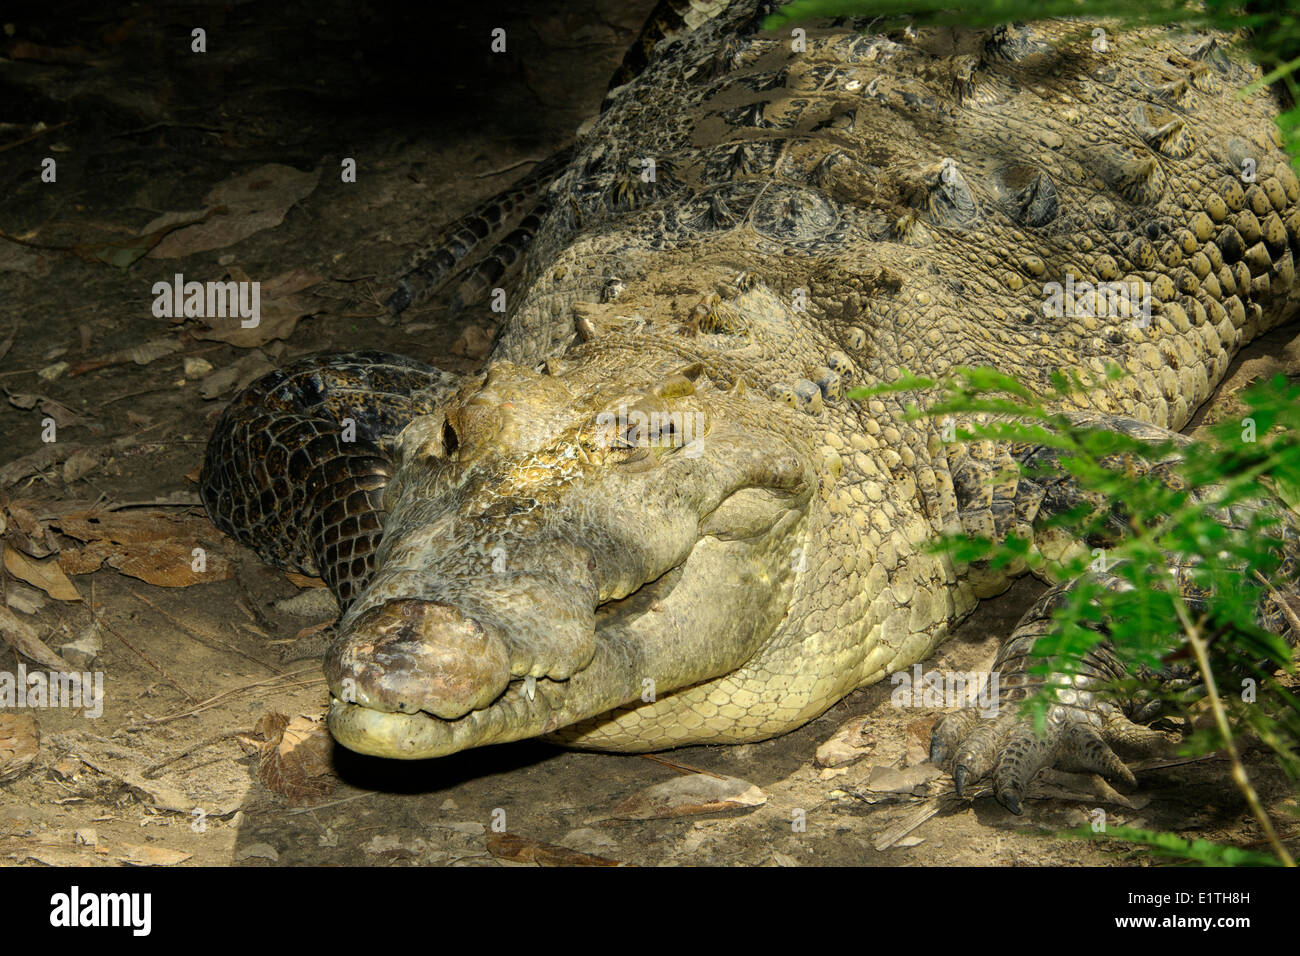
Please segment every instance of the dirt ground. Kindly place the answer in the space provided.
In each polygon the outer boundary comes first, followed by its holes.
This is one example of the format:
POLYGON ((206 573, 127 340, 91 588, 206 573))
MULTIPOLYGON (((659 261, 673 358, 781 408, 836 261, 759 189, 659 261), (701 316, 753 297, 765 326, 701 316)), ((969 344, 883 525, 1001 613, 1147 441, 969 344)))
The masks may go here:
MULTIPOLYGON (((279 4, 17 4, 0 37, 0 433, 0 503, 5 504, 4 636, 106 676, 102 716, 66 709, 0 711, 0 861, 12 865, 514 864, 613 861, 630 864, 865 865, 1144 864, 1143 854, 1055 837, 1103 807, 1110 821, 1250 845, 1259 838, 1218 759, 1147 769, 1136 792, 1121 796, 1093 777, 1058 774, 1042 779, 1019 819, 985 796, 960 801, 923 756, 935 710, 892 708, 889 684, 862 689, 804 728, 776 740, 738 747, 698 747, 650 757, 573 753, 531 741, 416 763, 379 761, 331 748, 316 726, 329 698, 318 663, 285 650, 295 636, 331 619, 329 594, 268 567, 212 529, 197 504, 195 480, 212 419, 238 387, 276 363, 318 349, 375 348, 404 353, 455 371, 474 367, 492 330, 490 313, 433 306, 384 324, 385 282, 418 242, 560 146, 598 106, 608 77, 652 2, 542 0, 523 13, 468 7, 454 21, 370 2, 279 4), (153 285, 178 273, 202 281, 249 277, 263 282, 262 327, 248 331, 155 315, 153 285), (697 772, 718 782, 740 807, 644 820, 645 790, 697 772), (493 27, 506 29, 507 54, 488 51, 493 27), (193 28, 206 30, 207 53, 191 52, 193 28), (341 162, 356 159, 356 183, 341 182, 341 162)), ((1025 580, 972 617, 931 666, 981 671, 1040 587, 1025 580)), ((1225 402, 1253 375, 1300 368, 1300 329, 1291 326, 1251 349, 1235 369, 1225 402)), ((1265 799, 1279 811, 1296 803, 1265 757, 1248 762, 1265 799)), ((0 643, 0 673, 42 666, 0 643)))

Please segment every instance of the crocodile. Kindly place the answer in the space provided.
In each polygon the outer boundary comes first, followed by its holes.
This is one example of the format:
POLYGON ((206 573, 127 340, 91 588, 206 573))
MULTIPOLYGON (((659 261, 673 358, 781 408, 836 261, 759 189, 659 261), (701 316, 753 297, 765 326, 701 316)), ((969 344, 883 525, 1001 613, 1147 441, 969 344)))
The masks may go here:
MULTIPOLYGON (((629 752, 766 739, 801 726, 856 689, 926 659, 981 600, 1000 594, 1026 567, 961 566, 927 546, 942 534, 1021 535, 1047 556, 1074 547, 1045 525, 1080 496, 1068 483, 990 477, 1050 450, 946 439, 937 421, 909 417, 901 394, 849 400, 845 390, 989 365, 1044 390, 1059 369, 1099 375, 1113 362, 1127 375, 1063 401, 1072 415, 1154 441, 1185 426, 1245 343, 1296 314, 1300 191, 1274 124, 1278 104, 1267 88, 1240 99, 1237 91, 1256 74, 1222 34, 1060 19, 984 30, 910 29, 882 36, 849 19, 764 32, 762 3, 677 1, 635 45, 601 111, 561 156, 460 220, 403 271, 389 304, 398 313, 453 289, 456 302, 491 296, 508 311, 481 371, 458 377, 406 357, 366 351, 296 359, 250 386, 219 418, 205 458, 201 496, 214 523, 275 565, 325 577, 342 609, 324 664, 332 696, 328 724, 338 743, 367 754, 415 760, 533 736, 580 748, 629 752), (1127 309, 1097 308, 1082 288, 1131 291, 1127 309)), ((936 727, 931 754, 962 785, 991 776, 997 798, 1018 813, 1031 778, 1045 766, 1089 769, 1132 784, 1120 752, 1151 734, 1137 710, 1088 691, 1119 666, 1103 642, 1038 735, 1010 705, 990 721, 960 709, 936 727)), ((1028 646, 1048 629, 1066 584, 1053 587, 1022 619, 994 663, 1007 703, 1030 687, 1028 646)))

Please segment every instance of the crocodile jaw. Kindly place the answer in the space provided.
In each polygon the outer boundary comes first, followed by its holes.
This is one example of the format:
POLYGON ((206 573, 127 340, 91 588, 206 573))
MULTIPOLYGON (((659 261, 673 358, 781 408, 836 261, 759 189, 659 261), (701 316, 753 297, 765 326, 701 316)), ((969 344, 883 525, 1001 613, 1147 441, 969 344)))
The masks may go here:
MULTIPOLYGON (((603 716, 627 706, 647 706, 646 701, 671 697, 671 692, 736 670, 778 638, 788 605, 792 570, 789 554, 806 531, 806 516, 797 501, 766 534, 750 539, 725 541, 708 535, 701 539, 683 564, 619 601, 608 602, 596 610, 596 650, 588 664, 565 680, 515 678, 493 702, 450 721, 423 711, 413 713, 385 712, 339 699, 340 685, 333 674, 329 729, 337 741, 353 751, 400 760, 436 757, 479 746, 546 735, 576 725, 597 726, 603 716)), ((622 744, 596 743, 596 749, 653 750, 637 740, 622 744)))

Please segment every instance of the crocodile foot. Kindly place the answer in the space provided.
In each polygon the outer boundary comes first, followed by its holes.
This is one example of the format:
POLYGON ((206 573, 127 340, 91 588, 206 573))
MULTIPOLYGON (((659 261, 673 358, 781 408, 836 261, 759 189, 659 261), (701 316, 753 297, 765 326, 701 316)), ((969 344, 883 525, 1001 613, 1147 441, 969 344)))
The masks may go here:
POLYGON ((994 717, 982 718, 978 709, 970 708, 947 715, 934 727, 929 754, 934 765, 950 768, 958 796, 962 795, 966 785, 991 777, 995 798, 1012 813, 1022 814, 1024 797, 1036 774, 1046 766, 1073 772, 1092 772, 1129 787, 1137 786, 1134 776, 1119 755, 1144 756, 1169 753, 1172 744, 1168 735, 1133 722, 1117 709, 1105 706, 1097 709, 1095 700, 1091 709, 1055 705, 1049 712, 1044 734, 1037 734, 1029 717, 1022 716, 1018 706, 1001 707, 994 717))

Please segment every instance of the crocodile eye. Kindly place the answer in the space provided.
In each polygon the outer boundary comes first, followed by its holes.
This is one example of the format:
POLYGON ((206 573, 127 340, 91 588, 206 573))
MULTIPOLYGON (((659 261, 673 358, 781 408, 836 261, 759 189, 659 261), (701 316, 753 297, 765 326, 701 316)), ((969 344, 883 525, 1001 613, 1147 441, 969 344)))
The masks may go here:
POLYGON ((442 435, 444 454, 449 457, 455 453, 459 446, 459 442, 458 437, 454 428, 449 420, 444 420, 443 435, 442 435))

